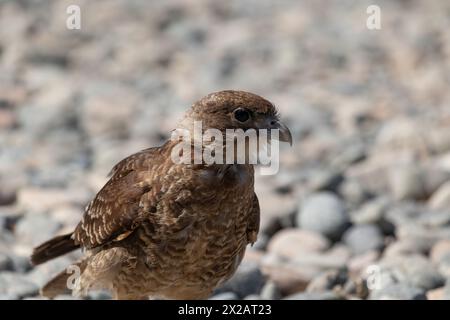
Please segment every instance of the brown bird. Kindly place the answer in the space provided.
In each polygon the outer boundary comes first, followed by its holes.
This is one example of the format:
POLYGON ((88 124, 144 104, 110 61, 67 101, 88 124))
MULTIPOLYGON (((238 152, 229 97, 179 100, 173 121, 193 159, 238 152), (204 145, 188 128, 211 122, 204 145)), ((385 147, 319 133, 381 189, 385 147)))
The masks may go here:
MULTIPOLYGON (((259 228, 260 210, 257 197, 254 191, 254 169, 252 164, 192 164, 174 163, 171 154, 178 141, 170 140, 161 146, 143 150, 120 161, 112 170, 110 179, 85 209, 83 218, 72 233, 56 237, 35 248, 31 260, 35 266, 79 248, 85 249, 85 256, 74 265, 79 272, 72 294, 84 296, 91 289, 106 289, 111 291, 115 299, 141 299, 152 297, 171 299, 206 299, 215 288, 232 276, 243 258, 247 244, 252 244, 256 241, 259 228)), ((280 129, 279 140, 293 143, 289 129, 280 122, 274 105, 260 96, 247 92, 230 90, 210 94, 192 105, 180 124, 180 128, 191 129, 194 121, 201 121, 204 129, 215 128, 225 133, 226 129, 280 129)), ((51 298, 68 290, 69 273, 63 271, 45 285, 41 291, 43 295, 51 298)))

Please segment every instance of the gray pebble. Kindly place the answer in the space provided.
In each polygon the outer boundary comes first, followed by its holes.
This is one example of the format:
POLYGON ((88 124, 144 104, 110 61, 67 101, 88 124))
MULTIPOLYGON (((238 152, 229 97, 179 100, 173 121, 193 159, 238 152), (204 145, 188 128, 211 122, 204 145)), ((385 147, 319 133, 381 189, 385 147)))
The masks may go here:
POLYGON ((339 300, 341 299, 335 292, 331 291, 326 291, 324 292, 303 292, 290 295, 284 298, 286 300, 339 300))
POLYGON ((426 300, 425 290, 406 284, 398 283, 396 284, 392 284, 382 289, 372 291, 369 296, 369 299, 374 300, 426 300))
POLYGON ((12 259, 9 256, 4 253, 1 253, 0 251, 0 271, 13 271, 14 267, 12 259))
POLYGON ((362 254, 371 250, 377 250, 382 248, 384 241, 383 236, 378 227, 374 225, 356 225, 347 230, 343 236, 343 242, 351 249, 353 253, 357 255, 362 254))
POLYGON ((261 299, 268 300, 276 300, 281 299, 282 295, 279 289, 275 283, 271 281, 268 281, 264 286, 261 291, 260 296, 261 299))
POLYGON ((209 299, 211 300, 237 300, 239 299, 237 295, 235 293, 231 292, 225 292, 214 295, 209 299))
POLYGON ((36 295, 39 290, 38 286, 27 279, 22 275, 10 272, 2 272, 0 275, 0 294, 16 296, 19 298, 36 295))
POLYGON ((349 224, 349 219, 343 205, 342 201, 335 195, 329 192, 324 192, 320 193, 314 194, 307 198, 301 208, 297 216, 297 225, 302 228, 320 233, 334 240, 338 239, 349 224))

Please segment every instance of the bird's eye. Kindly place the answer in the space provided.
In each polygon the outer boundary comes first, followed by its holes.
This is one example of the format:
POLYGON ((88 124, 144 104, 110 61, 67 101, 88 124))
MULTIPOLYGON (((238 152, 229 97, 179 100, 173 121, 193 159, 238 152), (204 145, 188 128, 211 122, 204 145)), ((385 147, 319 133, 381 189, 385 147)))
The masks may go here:
POLYGON ((235 119, 241 122, 246 122, 250 117, 249 112, 246 110, 241 108, 234 110, 234 115, 235 119))

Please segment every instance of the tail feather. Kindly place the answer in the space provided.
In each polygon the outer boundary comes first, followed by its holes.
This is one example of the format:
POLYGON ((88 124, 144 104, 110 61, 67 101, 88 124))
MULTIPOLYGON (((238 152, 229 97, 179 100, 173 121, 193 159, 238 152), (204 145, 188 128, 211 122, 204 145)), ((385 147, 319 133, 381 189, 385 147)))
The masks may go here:
POLYGON ((31 264, 36 265, 41 264, 47 261, 65 254, 79 248, 79 245, 75 244, 74 240, 71 237, 72 233, 67 234, 55 237, 42 244, 34 249, 31 258, 31 264))

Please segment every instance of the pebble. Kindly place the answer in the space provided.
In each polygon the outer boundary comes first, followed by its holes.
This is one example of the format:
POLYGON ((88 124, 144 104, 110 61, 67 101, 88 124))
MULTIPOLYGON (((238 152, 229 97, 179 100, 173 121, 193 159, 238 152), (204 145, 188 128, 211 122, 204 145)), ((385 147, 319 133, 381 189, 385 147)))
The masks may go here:
POLYGON ((429 201, 429 204, 430 208, 434 209, 438 209, 449 210, 450 206, 450 180, 438 188, 432 196, 429 201))
POLYGON ((237 300, 240 298, 233 292, 225 292, 221 293, 214 295, 209 299, 211 300, 237 300))
POLYGON ((277 300, 282 298, 282 295, 279 289, 275 283, 271 281, 267 281, 261 290, 260 294, 260 298, 264 300, 277 300))
POLYGON ((426 300, 425 290, 416 287, 405 284, 397 283, 398 284, 393 284, 386 287, 380 290, 375 290, 370 293, 369 299, 374 300, 426 300))
POLYGON ((333 240, 339 239, 339 238, 349 224, 349 220, 342 201, 335 195, 329 192, 320 192, 322 193, 313 194, 305 200, 297 216, 297 225, 301 228, 319 233, 333 240))
POLYGON ((23 276, 19 274, 7 271, 3 271, 5 272, 0 272, 0 295, 15 296, 13 297, 23 298, 28 296, 32 296, 37 294, 39 289, 37 285, 27 279, 23 276))
POLYGON ((347 230, 343 236, 343 241, 352 251, 356 255, 362 254, 372 250, 378 250, 382 248, 384 244, 383 236, 381 232, 377 226, 369 224, 363 225, 356 225, 347 230))
POLYGON ((331 291, 327 291, 323 292, 303 292, 290 295, 284 298, 284 300, 341 300, 342 298, 338 296, 335 292, 331 291))
POLYGON ((302 254, 305 252, 318 252, 325 251, 330 245, 329 240, 320 234, 311 231, 291 228, 289 229, 284 229, 273 235, 267 248, 268 252, 271 252, 287 258, 292 258, 302 254))

